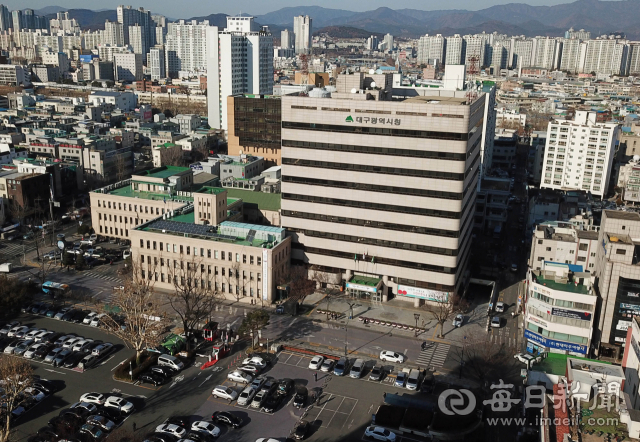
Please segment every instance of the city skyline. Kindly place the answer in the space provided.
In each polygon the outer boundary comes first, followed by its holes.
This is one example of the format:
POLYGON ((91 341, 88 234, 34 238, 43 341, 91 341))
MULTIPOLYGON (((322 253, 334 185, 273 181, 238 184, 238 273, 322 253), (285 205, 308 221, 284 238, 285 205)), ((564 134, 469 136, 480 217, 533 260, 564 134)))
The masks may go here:
MULTIPOLYGON (((574 1, 540 0, 531 0, 518 2, 489 0, 481 0, 473 3, 467 0, 454 0, 447 3, 445 7, 435 0, 402 0, 391 3, 381 0, 373 0, 369 1, 355 0, 347 5, 337 0, 329 0, 320 4, 314 1, 296 0, 273 0, 269 2, 263 2, 255 0, 239 0, 230 5, 222 2, 213 2, 205 6, 200 2, 190 0, 182 2, 178 5, 174 2, 162 0, 156 2, 146 1, 137 2, 134 6, 152 10, 156 13, 163 14, 173 18, 187 18, 218 13, 237 15, 241 13, 257 15, 266 14, 287 7, 321 6, 328 9, 339 9, 357 12, 369 11, 382 7, 389 7, 393 9, 414 9, 427 11, 459 9, 463 10, 474 11, 497 5, 518 4, 533 6, 549 6, 574 3, 574 1)), ((26 2, 11 0, 4 3, 9 9, 32 9, 36 10, 57 6, 64 9, 89 9, 97 11, 113 9, 124 2, 118 0, 105 2, 93 0, 77 0, 57 1, 53 4, 48 0, 33 0, 26 2)))

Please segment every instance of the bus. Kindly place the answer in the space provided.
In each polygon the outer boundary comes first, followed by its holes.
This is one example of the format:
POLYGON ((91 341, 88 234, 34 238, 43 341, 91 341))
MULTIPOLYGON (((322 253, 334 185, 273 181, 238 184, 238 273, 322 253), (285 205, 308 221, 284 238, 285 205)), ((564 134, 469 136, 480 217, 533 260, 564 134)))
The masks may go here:
POLYGON ((66 284, 49 281, 47 281, 42 284, 42 289, 44 293, 49 294, 53 298, 58 298, 63 296, 70 291, 70 287, 66 284))

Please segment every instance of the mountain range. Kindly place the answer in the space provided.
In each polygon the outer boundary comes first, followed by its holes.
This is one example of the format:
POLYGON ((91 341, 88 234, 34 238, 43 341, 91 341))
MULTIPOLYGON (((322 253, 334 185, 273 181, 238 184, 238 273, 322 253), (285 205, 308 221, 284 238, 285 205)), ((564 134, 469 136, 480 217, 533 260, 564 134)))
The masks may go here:
MULTIPOLYGON (((582 28, 591 31, 593 37, 607 33, 623 33, 632 39, 640 39, 640 0, 603 1, 599 0, 578 0, 574 2, 550 6, 533 6, 523 3, 513 3, 498 5, 476 11, 460 10, 443 10, 427 11, 412 9, 392 9, 384 7, 369 11, 360 12, 311 6, 288 7, 255 17, 260 24, 269 25, 274 32, 287 28, 292 29, 294 15, 310 15, 313 20, 313 28, 321 32, 327 27, 334 34, 339 33, 342 27, 355 28, 370 33, 390 33, 395 36, 410 37, 440 33, 446 35, 497 31, 505 34, 534 36, 538 35, 561 36, 571 27, 578 29, 582 28)), ((116 10, 91 11, 86 9, 70 9, 70 16, 77 19, 83 28, 96 29, 104 24, 105 19, 115 20, 116 10)), ((188 18, 200 20, 208 19, 212 25, 225 26, 227 14, 212 14, 208 16, 188 18)), ((36 13, 55 17, 55 12, 65 9, 57 6, 50 6, 36 13)), ((355 34, 352 28, 348 33, 355 34)))

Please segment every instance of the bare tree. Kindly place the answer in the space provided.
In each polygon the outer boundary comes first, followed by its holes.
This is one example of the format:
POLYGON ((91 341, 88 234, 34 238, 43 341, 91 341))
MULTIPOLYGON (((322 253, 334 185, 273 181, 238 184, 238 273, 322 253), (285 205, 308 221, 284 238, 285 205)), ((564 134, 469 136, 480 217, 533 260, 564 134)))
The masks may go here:
POLYGON ((466 310, 468 306, 467 302, 457 295, 450 295, 440 300, 433 301, 429 301, 422 307, 425 311, 431 314, 437 323, 436 327, 440 326, 440 332, 437 337, 443 338, 444 334, 443 325, 456 314, 466 310))
POLYGON ((161 152, 161 159, 162 165, 175 166, 180 167, 184 165, 184 160, 182 147, 180 145, 176 145, 168 148, 164 148, 161 152))
POLYGON ((12 411, 28 398, 24 391, 32 385, 33 377, 33 370, 29 362, 25 360, 10 356, 4 355, 0 357, 0 381, 2 384, 3 400, 2 415, 2 429, 0 432, 0 442, 6 442, 14 440, 11 427, 12 411))
POLYGON ((127 167, 125 159, 123 155, 121 154, 116 154, 115 164, 116 182, 118 182, 123 181, 126 177, 127 179, 127 167))
POLYGON ((254 348, 256 341, 256 337, 258 336, 258 332, 268 325, 269 321, 269 314, 264 310, 254 310, 246 315, 238 331, 239 334, 243 335, 247 334, 251 336, 251 347, 254 348))
POLYGON ((228 292, 234 294, 237 302, 239 302, 242 297, 246 287, 247 281, 240 278, 240 264, 237 260, 233 260, 226 269, 226 273, 224 268, 224 266, 222 270, 223 274, 223 278, 226 282, 228 288, 228 292), (235 286, 235 291, 231 288, 235 286))
POLYGON ((312 266, 312 280, 318 285, 320 289, 325 288, 326 314, 328 320, 330 315, 330 307, 331 301, 343 295, 338 284, 340 283, 340 276, 336 274, 333 275, 325 271, 314 270, 312 266))
POLYGON ((459 363, 464 359, 464 369, 467 376, 482 383, 487 382, 491 383, 496 382, 502 379, 506 380, 510 378, 512 379, 519 376, 519 367, 517 362, 513 357, 513 349, 503 344, 494 344, 489 340, 487 336, 469 336, 465 341, 464 348, 456 347, 453 357, 459 363))
POLYGON ((155 273, 155 268, 142 264, 132 263, 132 269, 130 277, 125 281, 123 286, 114 288, 114 292, 109 309, 104 309, 105 315, 102 319, 108 331, 123 340, 128 346, 136 351, 137 363, 140 363, 142 353, 146 348, 153 347, 159 344, 161 334, 167 328, 167 322, 158 305, 153 287, 153 277, 155 273), (122 317, 126 318, 123 324, 122 317))
POLYGON ((196 258, 195 251, 190 260, 184 260, 184 256, 180 255, 180 266, 169 266, 168 276, 174 287, 174 292, 165 295, 169 305, 180 318, 182 322, 188 350, 189 349, 193 333, 197 326, 211 316, 211 313, 220 302, 221 298, 209 276, 210 269, 203 264, 201 259, 196 258))
POLYGON ((281 279, 283 283, 288 284, 290 288, 291 296, 296 298, 301 303, 308 296, 315 292, 316 282, 308 278, 308 270, 302 266, 291 266, 281 279))

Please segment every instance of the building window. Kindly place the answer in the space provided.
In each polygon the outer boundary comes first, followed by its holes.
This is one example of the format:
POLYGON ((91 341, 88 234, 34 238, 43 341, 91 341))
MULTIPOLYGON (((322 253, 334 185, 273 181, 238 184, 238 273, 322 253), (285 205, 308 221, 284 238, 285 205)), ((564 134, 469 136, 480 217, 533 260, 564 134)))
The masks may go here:
POLYGON ((620 255, 624 255, 626 254, 626 250, 624 249, 620 249, 620 248, 616 250, 616 254, 620 255))

